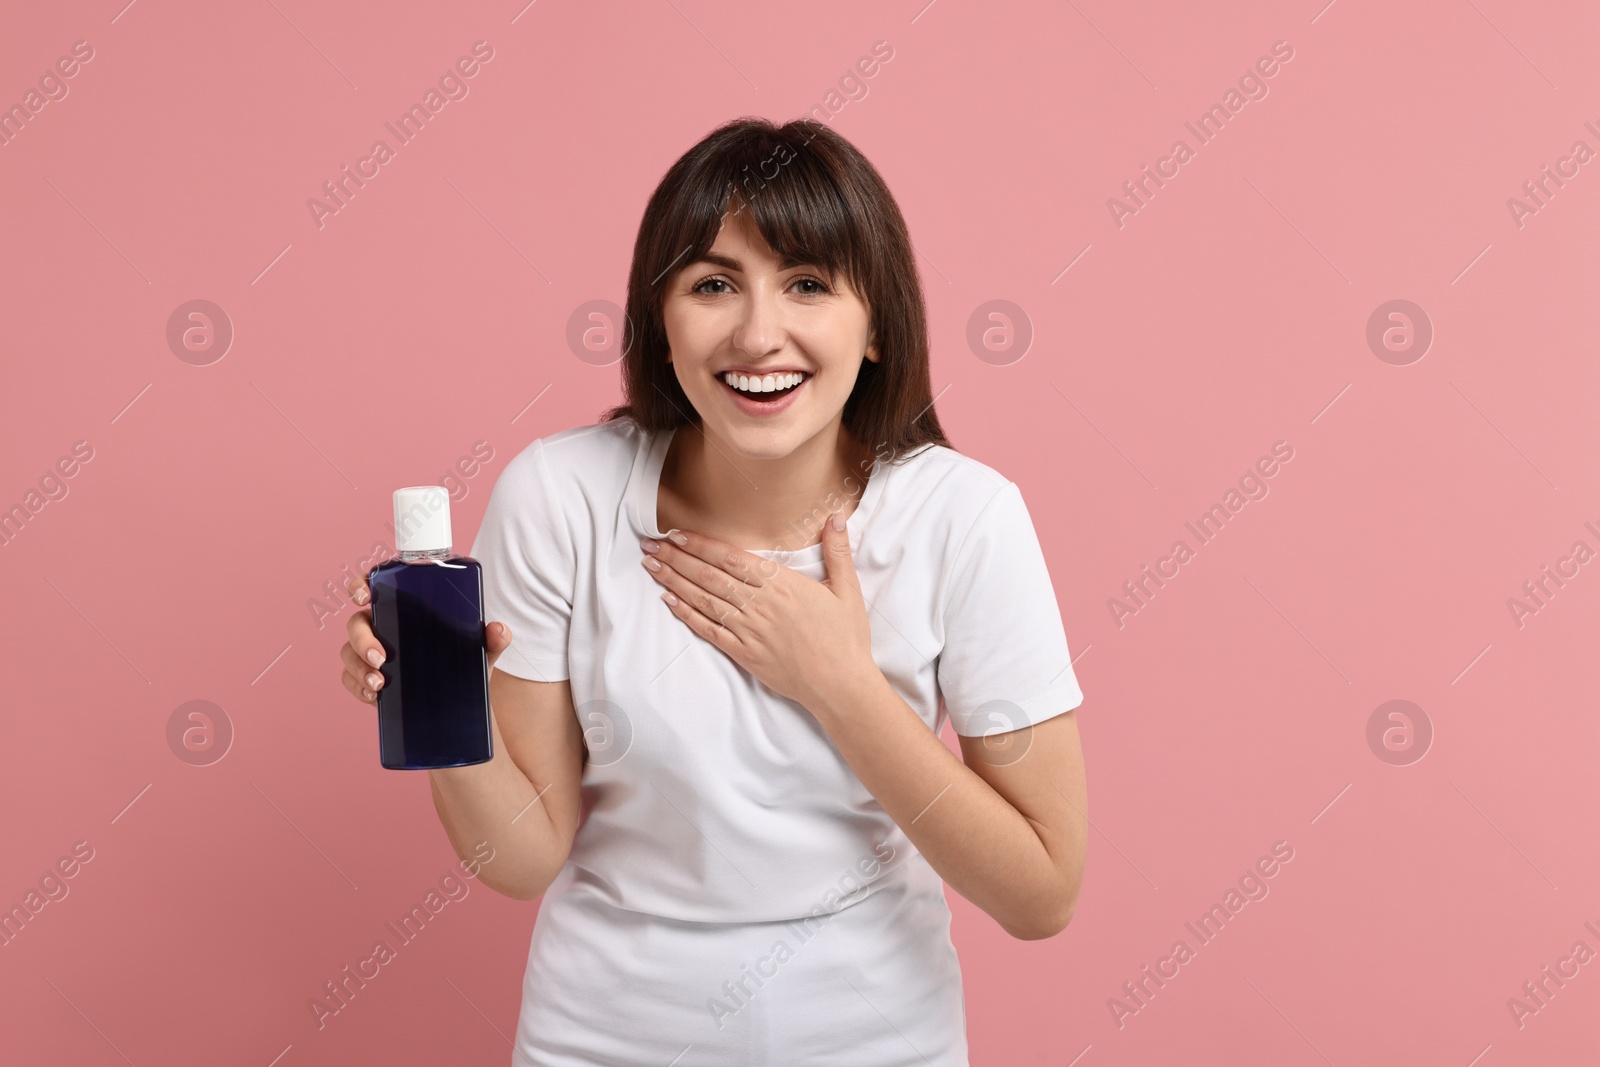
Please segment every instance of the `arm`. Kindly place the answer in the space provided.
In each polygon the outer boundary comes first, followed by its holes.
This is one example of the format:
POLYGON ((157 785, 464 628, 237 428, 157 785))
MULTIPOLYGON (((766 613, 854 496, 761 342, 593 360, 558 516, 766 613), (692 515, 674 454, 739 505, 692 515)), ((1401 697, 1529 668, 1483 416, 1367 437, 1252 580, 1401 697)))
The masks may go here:
MULTIPOLYGON (((669 607, 683 622, 770 688, 806 707, 823 727, 853 771, 946 882, 995 918, 1011 935, 1029 940, 1051 936, 1063 928, 1074 912, 1086 853, 1085 782, 1075 712, 1069 711, 1008 734, 962 738, 963 759, 958 759, 893 688, 872 659, 870 627, 845 531, 825 522, 823 538, 829 578, 819 583, 704 535, 678 531, 668 543, 646 543, 644 564, 666 588, 669 607)), ((989 600, 1026 595, 1034 576, 1025 575, 989 600)), ((973 694, 965 693, 961 710, 968 711, 973 694)))
MULTIPOLYGON (((525 680, 494 668, 494 664, 511 643, 510 629, 503 622, 486 626, 485 644, 490 672, 490 715, 493 755, 488 763, 428 771, 437 814, 459 858, 477 861, 479 881, 513 899, 534 899, 554 880, 568 856, 581 816, 580 784, 586 750, 572 704, 569 681, 543 682, 525 680), (490 844, 492 861, 481 861, 475 846, 484 840, 490 844)), ((375 704, 384 652, 371 629, 370 608, 363 606, 347 622, 348 641, 341 649, 344 688, 364 703, 375 704)), ((367 606, 371 597, 365 578, 357 578, 348 585, 355 603, 367 606)))
POLYGON ((1087 837, 1085 773, 1075 712, 1064 713, 1031 727, 986 737, 960 737, 960 761, 878 671, 876 678, 827 703, 808 705, 854 772, 944 880, 961 895, 988 913, 1012 936, 1027 940, 1051 937, 1065 927, 1073 915, 1084 872, 1087 837))
POLYGON ((494 861, 481 867, 480 881, 512 899, 531 900, 541 895, 559 872, 568 857, 581 815, 580 785, 584 758, 583 741, 573 709, 568 681, 536 682, 493 670, 490 685, 494 757, 488 763, 429 771, 432 793, 439 819, 459 857, 466 859, 476 842, 487 840, 494 849, 494 861))

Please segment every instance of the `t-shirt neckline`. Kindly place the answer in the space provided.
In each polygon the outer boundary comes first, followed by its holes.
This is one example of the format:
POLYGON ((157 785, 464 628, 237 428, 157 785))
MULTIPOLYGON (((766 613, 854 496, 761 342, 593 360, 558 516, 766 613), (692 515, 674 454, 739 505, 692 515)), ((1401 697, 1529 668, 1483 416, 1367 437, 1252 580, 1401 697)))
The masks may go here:
MULTIPOLYGON (((657 529, 659 498, 659 485, 666 455, 678 427, 644 435, 644 464, 636 466, 634 483, 629 499, 634 526, 644 536, 663 540, 666 532, 657 529)), ((859 545, 861 532, 881 498, 885 479, 894 464, 874 462, 860 500, 846 520, 846 528, 853 545, 859 545)), ((805 562, 821 560, 823 547, 820 541, 798 549, 746 549, 753 554, 784 562, 805 562)))

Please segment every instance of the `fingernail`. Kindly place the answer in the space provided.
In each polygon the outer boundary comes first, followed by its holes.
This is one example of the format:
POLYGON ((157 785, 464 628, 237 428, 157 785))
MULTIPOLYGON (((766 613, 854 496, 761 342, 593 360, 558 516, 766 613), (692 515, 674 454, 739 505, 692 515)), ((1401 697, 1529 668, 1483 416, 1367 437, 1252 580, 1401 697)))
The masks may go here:
POLYGON ((686 535, 675 529, 667 532, 667 538, 677 545, 682 546, 687 545, 687 539, 686 535))
POLYGON ((373 691, 369 689, 363 689, 363 696, 368 699, 372 699, 375 695, 373 691))
POLYGON ((369 688, 375 690, 381 687, 382 681, 382 675, 375 673, 369 673, 366 677, 366 682, 369 688))
POLYGON ((833 528, 837 531, 842 531, 846 529, 845 520, 842 511, 834 511, 832 518, 833 528))
POLYGON ((644 560, 644 565, 652 571, 659 572, 662 568, 661 563, 657 560, 647 556, 644 560))
POLYGON ((659 553, 659 543, 651 539, 642 539, 641 544, 644 551, 651 553, 659 553))
POLYGON ((669 605, 676 605, 678 601, 676 596, 669 591, 663 593, 662 599, 669 605))
POLYGON ((383 653, 378 649, 368 649, 366 657, 371 666, 378 667, 382 665, 384 658, 383 653))

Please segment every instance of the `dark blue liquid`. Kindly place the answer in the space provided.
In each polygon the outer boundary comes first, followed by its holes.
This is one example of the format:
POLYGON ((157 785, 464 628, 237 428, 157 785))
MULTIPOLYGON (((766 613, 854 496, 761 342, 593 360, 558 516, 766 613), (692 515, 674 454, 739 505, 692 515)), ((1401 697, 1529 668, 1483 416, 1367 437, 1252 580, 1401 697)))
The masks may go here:
POLYGON ((428 769, 478 764, 493 758, 482 600, 481 564, 469 557, 453 555, 443 559, 390 560, 369 572, 373 630, 387 657, 379 670, 385 680, 377 695, 381 764, 388 769, 428 769))

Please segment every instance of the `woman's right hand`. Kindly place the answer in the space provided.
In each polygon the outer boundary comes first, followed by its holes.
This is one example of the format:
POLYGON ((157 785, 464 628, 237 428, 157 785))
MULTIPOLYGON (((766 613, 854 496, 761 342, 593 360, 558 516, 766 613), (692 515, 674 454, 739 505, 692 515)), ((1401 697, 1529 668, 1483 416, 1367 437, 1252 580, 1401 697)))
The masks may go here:
MULTIPOLYGON (((348 642, 339 650, 344 671, 342 681, 347 691, 363 702, 375 705, 377 691, 382 687, 383 679, 379 669, 385 658, 384 650, 372 631, 369 584, 365 577, 356 577, 347 582, 347 590, 353 602, 361 607, 349 619, 347 625, 348 642)), ((510 630, 504 623, 489 623, 485 629, 485 644, 488 668, 492 670, 499 657, 511 643, 510 630)))

